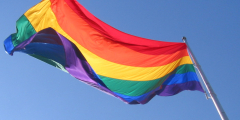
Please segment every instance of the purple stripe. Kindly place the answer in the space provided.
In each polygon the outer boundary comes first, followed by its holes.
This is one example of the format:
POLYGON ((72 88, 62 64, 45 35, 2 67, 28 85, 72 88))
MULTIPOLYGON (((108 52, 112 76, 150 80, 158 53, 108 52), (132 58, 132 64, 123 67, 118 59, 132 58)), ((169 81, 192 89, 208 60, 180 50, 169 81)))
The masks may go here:
POLYGON ((111 91, 106 87, 105 86, 99 78, 95 77, 96 76, 94 72, 95 71, 92 71, 91 67, 85 59, 81 53, 77 48, 76 46, 63 36, 51 28, 47 28, 35 34, 28 39, 23 42, 14 48, 11 52, 13 54, 14 51, 17 51, 26 48, 24 47, 32 42, 41 42, 54 44, 63 45, 64 48, 66 61, 65 68, 69 73, 70 74, 74 77, 85 83, 105 92, 110 95, 114 96, 120 99, 125 102, 127 102, 122 98, 117 95, 111 91))
POLYGON ((97 84, 91 77, 92 76, 93 76, 89 69, 90 67, 88 63, 86 61, 82 55, 77 55, 76 52, 77 50, 73 44, 64 37, 58 33, 57 33, 59 37, 63 44, 65 51, 66 62, 66 66, 65 67, 68 72, 73 76, 78 79, 88 82, 88 83, 97 84))
POLYGON ((171 96, 177 94, 182 91, 187 90, 197 90, 203 92, 204 92, 200 83, 198 82, 200 81, 191 81, 189 82, 180 84, 166 85, 162 85, 162 89, 160 89, 157 93, 158 95, 163 96, 171 96))
POLYGON ((63 44, 65 50, 66 58, 66 65, 65 67, 68 72, 73 76, 78 79, 96 88, 113 96, 117 97, 123 101, 126 102, 123 98, 121 98, 107 88, 105 86, 99 78, 95 77, 96 75, 89 64, 81 53, 76 46, 72 43, 66 38, 61 35, 62 34, 57 33, 59 37, 63 44))

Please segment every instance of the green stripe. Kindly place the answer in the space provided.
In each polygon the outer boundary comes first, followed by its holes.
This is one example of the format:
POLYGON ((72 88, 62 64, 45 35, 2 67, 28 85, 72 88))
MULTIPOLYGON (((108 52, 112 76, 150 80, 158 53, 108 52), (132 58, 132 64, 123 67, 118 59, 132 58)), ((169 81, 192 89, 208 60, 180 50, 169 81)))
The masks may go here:
POLYGON ((180 66, 177 68, 172 72, 161 78, 155 80, 147 81, 131 81, 116 79, 103 76, 99 76, 106 86, 112 91, 122 94, 130 96, 138 96, 146 93, 149 92, 154 89, 160 86, 166 79, 168 77, 173 74, 181 74, 189 72, 195 72, 195 70, 192 64, 187 64, 180 66))
POLYGON ((16 25, 17 29, 17 33, 12 34, 12 42, 14 46, 15 47, 21 43, 29 38, 36 33, 35 29, 33 27, 26 17, 24 16, 26 15, 22 15, 17 21, 16 25))
POLYGON ((44 57, 37 55, 33 55, 27 54, 38 59, 51 65, 62 70, 63 71, 68 73, 68 72, 63 65, 51 59, 48 59, 44 57))

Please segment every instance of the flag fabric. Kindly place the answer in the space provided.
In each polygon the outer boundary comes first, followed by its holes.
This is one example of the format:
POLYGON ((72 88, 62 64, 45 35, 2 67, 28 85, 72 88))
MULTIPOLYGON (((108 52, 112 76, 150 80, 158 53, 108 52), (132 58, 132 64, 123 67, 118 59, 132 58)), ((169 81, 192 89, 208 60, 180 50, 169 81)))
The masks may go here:
POLYGON ((204 92, 199 81, 185 43, 167 42, 147 39, 138 37, 124 33, 106 24, 94 16, 75 0, 43 0, 30 9, 17 20, 17 33, 11 34, 4 42, 6 52, 11 55, 16 51, 22 52, 41 60, 62 70, 70 74, 76 78, 94 87, 120 99, 125 102, 131 104, 145 104, 156 95, 165 96, 172 96, 184 90, 196 90, 204 92))

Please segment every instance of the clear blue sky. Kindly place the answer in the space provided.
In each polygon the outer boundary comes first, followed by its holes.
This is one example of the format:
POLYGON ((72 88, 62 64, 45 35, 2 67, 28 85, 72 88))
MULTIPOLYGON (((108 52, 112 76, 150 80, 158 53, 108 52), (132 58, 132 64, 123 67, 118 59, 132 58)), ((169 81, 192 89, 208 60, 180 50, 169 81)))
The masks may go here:
MULTIPOLYGON (((174 0, 120 0, 77 0, 97 17, 108 24, 124 32, 141 37, 158 40, 176 42, 181 42, 182 36, 186 36, 193 51, 206 75, 209 80, 229 118, 233 120, 239 119, 240 103, 240 94, 239 89, 240 81, 239 77, 240 69, 240 4, 239 0, 174 0)), ((202 92, 194 91, 186 91, 171 97, 163 97, 157 96, 145 105, 129 105, 79 81, 67 74, 49 65, 27 55, 20 53, 15 53, 13 57, 6 54, 2 44, 0 55, 0 120, 99 120, 218 120, 220 118, 211 100, 207 100, 202 92)), ((0 0, 0 39, 2 43, 11 34, 16 32, 15 27, 16 20, 28 9, 39 2, 41 0, 0 0)))

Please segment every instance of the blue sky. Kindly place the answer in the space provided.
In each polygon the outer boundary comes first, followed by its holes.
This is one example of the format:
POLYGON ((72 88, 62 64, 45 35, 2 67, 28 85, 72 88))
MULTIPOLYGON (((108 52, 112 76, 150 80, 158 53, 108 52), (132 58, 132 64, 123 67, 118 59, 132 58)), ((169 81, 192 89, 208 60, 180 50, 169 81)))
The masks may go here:
MULTIPOLYGON (((100 120, 169 120, 216 120, 220 118, 211 100, 207 101, 203 93, 196 91, 185 91, 171 97, 163 97, 157 96, 145 105, 129 105, 79 81, 67 74, 49 65, 27 55, 20 53, 15 53, 13 57, 6 54, 2 44, 0 55, 0 120, 100 120)), ((123 0, 119 1, 115 0, 77 0, 93 14, 100 19, 110 25, 126 33, 150 39, 174 42, 181 42, 182 36, 186 36, 193 52, 197 58, 200 64, 229 118, 234 120, 239 118, 240 104, 239 80, 240 66, 240 2, 239 0, 210 0, 212 1, 202 0, 195 1, 189 0, 173 1, 151 0, 123 0)), ((41 0, 1 0, 0 3, 0 34, 0 39, 2 42, 11 34, 16 32, 15 25, 17 19, 27 10, 41 0)))

